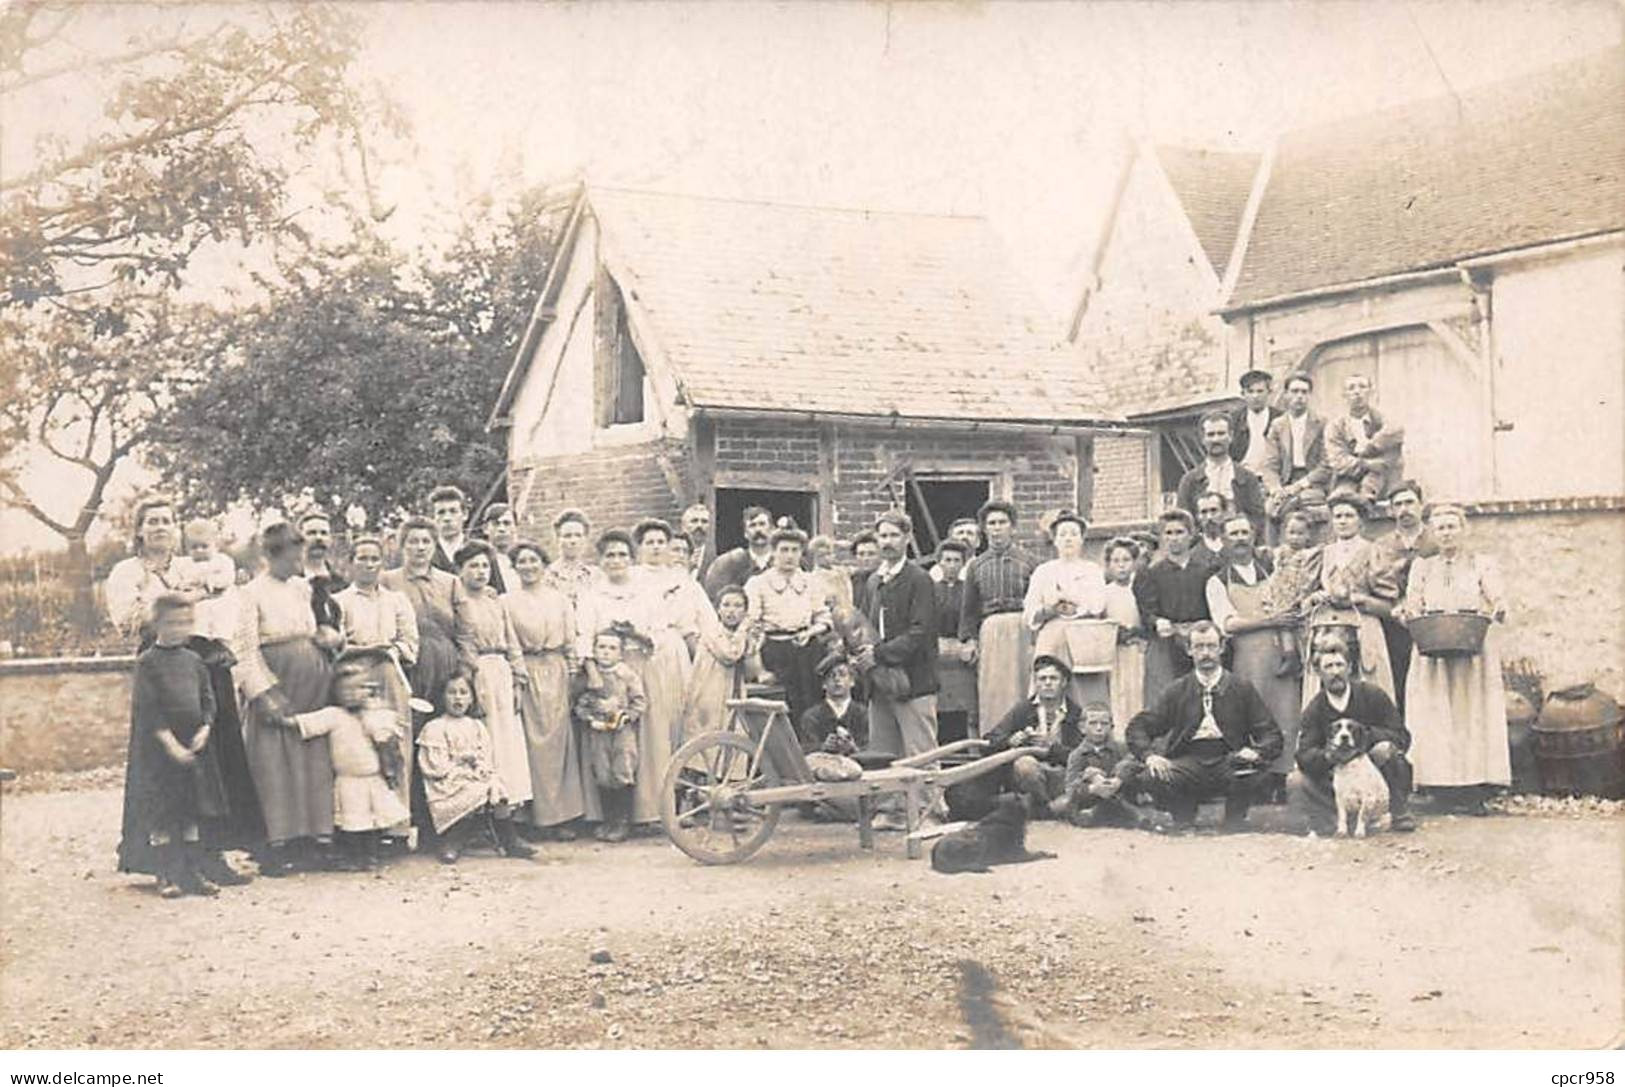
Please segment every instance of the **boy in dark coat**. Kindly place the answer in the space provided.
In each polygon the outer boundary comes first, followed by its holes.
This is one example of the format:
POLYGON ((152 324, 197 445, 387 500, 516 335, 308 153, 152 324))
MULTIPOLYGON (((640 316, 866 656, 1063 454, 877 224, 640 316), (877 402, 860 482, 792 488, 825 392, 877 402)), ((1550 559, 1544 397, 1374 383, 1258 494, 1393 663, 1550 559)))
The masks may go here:
POLYGON ((1082 738, 1068 758, 1065 771, 1065 794, 1052 803, 1051 811, 1058 816, 1069 815, 1072 822, 1080 826, 1105 826, 1138 827, 1146 824, 1148 816, 1132 801, 1144 765, 1127 754, 1127 750, 1111 738, 1113 723, 1110 707, 1104 703, 1091 703, 1083 711, 1082 738))

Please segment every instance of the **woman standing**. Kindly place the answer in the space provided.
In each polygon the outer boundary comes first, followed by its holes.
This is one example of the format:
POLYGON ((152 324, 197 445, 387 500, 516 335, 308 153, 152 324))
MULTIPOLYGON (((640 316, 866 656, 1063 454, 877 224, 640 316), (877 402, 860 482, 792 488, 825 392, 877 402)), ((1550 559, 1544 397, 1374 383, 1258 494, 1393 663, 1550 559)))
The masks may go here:
MULTIPOLYGON (((281 877, 292 869, 289 846, 296 842, 330 843, 334 825, 334 775, 326 736, 306 740, 287 722, 292 716, 326 706, 332 677, 329 655, 319 646, 310 584, 297 573, 302 563, 302 539, 292 526, 284 523, 267 528, 260 539, 266 570, 242 588, 237 636, 235 677, 248 703, 243 721, 247 759, 259 797, 269 846, 261 861, 262 874, 281 877)), ((336 641, 337 631, 326 632, 336 641)))
POLYGON ((1120 741, 1129 720, 1143 708, 1146 644, 1139 607, 1133 591, 1134 578, 1139 568, 1139 547, 1130 538, 1118 537, 1109 542, 1104 550, 1106 586, 1106 618, 1117 624, 1117 651, 1111 686, 1111 705, 1114 723, 1114 733, 1120 741))
MULTIPOLYGON (((516 691, 529 685, 523 658, 506 606, 490 584, 494 555, 489 543, 471 540, 459 549, 454 559, 458 567, 462 590, 454 605, 456 642, 464 668, 475 676, 475 695, 490 736, 495 772, 511 805, 520 805, 532 799, 529 763, 524 733, 516 711, 516 691)), ((519 840, 511 818, 495 820, 499 847, 510 856, 529 856, 533 852, 519 840)))
POLYGON ((167 499, 151 498, 138 504, 135 515, 134 554, 112 566, 105 583, 106 606, 112 623, 139 649, 151 644, 150 622, 152 605, 161 596, 174 593, 195 601, 203 596, 202 591, 184 584, 183 571, 186 565, 179 555, 180 540, 174 508, 167 499))
MULTIPOLYGON (((1311 631, 1330 625, 1343 627, 1355 656, 1353 677, 1374 684, 1393 698, 1395 690, 1381 619, 1392 611, 1373 589, 1373 577, 1377 571, 1375 546, 1362 535, 1367 506, 1356 496, 1340 496, 1329 501, 1333 539, 1323 546, 1321 556, 1321 588, 1309 596, 1311 631)), ((1319 680, 1313 668, 1304 668, 1302 706, 1319 694, 1319 680)))
POLYGON ((1511 774, 1498 627, 1506 618, 1503 590, 1496 570, 1489 560, 1462 547, 1466 515, 1457 505, 1437 505, 1428 520, 1439 553, 1414 560, 1398 617, 1408 623, 1429 612, 1467 611, 1492 617, 1481 651, 1471 656, 1434 657, 1413 649, 1407 685, 1405 719, 1414 739, 1408 756, 1414 766, 1416 787, 1444 790, 1457 807, 1480 815, 1492 787, 1510 784, 1511 774))
MULTIPOLYGON (((1077 621, 1103 619, 1106 614, 1107 593, 1102 567, 1082 556, 1087 524, 1080 515, 1065 509, 1054 518, 1048 529, 1057 557, 1039 565, 1032 575, 1025 598, 1023 617, 1028 628, 1034 632, 1033 657, 1049 655, 1067 664, 1069 668, 1082 663, 1073 661, 1068 629, 1077 621)), ((1108 701, 1111 678, 1103 674, 1073 674, 1070 693, 1079 706, 1108 701)))
MULTIPOLYGON (((438 545, 434 524, 424 519, 410 519, 402 526, 399 536, 402 566, 382 573, 380 583, 386 588, 403 594, 412 608, 418 631, 417 656, 407 672, 414 696, 431 702, 438 696, 446 680, 458 670, 460 659, 455 640, 455 601, 462 593, 460 581, 453 575, 432 566, 438 545)), ((431 851, 435 835, 423 783, 417 774, 411 774, 410 803, 413 824, 419 829, 419 851, 431 851)), ((427 717, 413 720, 412 735, 414 745, 427 717)))
MULTIPOLYGON (((577 603, 577 657, 584 660, 591 656, 593 636, 613 625, 623 633, 624 663, 639 674, 649 694, 654 681, 665 686, 671 683, 669 653, 658 665, 655 660, 657 629, 666 625, 657 615, 659 595, 642 577, 634 575, 632 563, 633 538, 623 530, 606 530, 596 542, 601 575, 583 588, 577 603)), ((656 718, 656 703, 651 694, 638 731, 639 756, 632 820, 641 824, 656 821, 659 816, 659 785, 672 751, 670 718, 656 718)), ((602 818, 596 789, 587 789, 586 804, 588 820, 602 818)), ((591 768, 584 766, 584 781, 591 768)))
POLYGON ((546 557, 540 546, 530 542, 515 543, 512 553, 516 582, 503 597, 522 655, 527 681, 520 695, 520 715, 524 730, 532 790, 531 821, 535 826, 546 829, 553 840, 568 841, 577 837, 569 824, 585 814, 585 793, 581 772, 581 757, 570 709, 570 675, 574 667, 576 629, 573 606, 561 591, 545 582, 546 557))
POLYGON ((599 570, 587 560, 590 522, 584 513, 576 509, 565 509, 555 517, 553 525, 559 548, 559 556, 548 568, 546 576, 549 583, 566 595, 574 605, 578 603, 581 592, 599 578, 599 570))
MULTIPOLYGON (((670 562, 668 546, 673 531, 664 521, 647 518, 634 528, 633 536, 638 558, 637 577, 651 598, 654 646, 644 679, 648 718, 665 729, 670 751, 681 744, 687 688, 692 670, 692 648, 697 642, 701 626, 716 619, 702 585, 670 562)), ((658 806, 649 812, 650 818, 658 818, 658 806)), ((664 771, 663 761, 655 779, 664 771)), ((642 822, 635 809, 634 820, 642 822)))

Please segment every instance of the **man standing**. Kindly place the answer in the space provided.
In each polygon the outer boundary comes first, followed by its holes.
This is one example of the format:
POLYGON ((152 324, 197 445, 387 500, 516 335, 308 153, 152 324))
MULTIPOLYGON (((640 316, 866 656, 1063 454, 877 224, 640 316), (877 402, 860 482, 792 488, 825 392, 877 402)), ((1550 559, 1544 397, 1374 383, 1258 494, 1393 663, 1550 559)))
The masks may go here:
POLYGON ((1364 374, 1354 374, 1345 379, 1344 394, 1348 407, 1347 414, 1331 421, 1325 431, 1326 458, 1331 472, 1330 486, 1333 495, 1355 493, 1370 503, 1385 497, 1388 491, 1403 476, 1403 426, 1389 425, 1370 403, 1371 379, 1364 374))
POLYGON ((1244 405, 1231 416, 1231 458, 1255 473, 1262 475, 1268 430, 1282 412, 1269 404, 1273 377, 1266 371, 1253 368, 1239 378, 1244 405))
POLYGON ((1297 373, 1290 376, 1285 383, 1286 414, 1272 424, 1268 435, 1261 474, 1267 493, 1266 510, 1272 522, 1297 509, 1305 509, 1316 523, 1323 523, 1326 517, 1325 505, 1331 473, 1325 462, 1325 420, 1308 409, 1314 381, 1308 374, 1297 373))
POLYGON ((465 527, 468 516, 468 502, 465 494, 455 485, 442 485, 431 491, 428 500, 430 514, 436 530, 436 546, 431 566, 455 575, 459 572, 454 556, 467 542, 465 527))
POLYGON ((1226 562, 1226 549, 1223 526, 1229 512, 1229 504, 1223 495, 1211 491, 1201 494, 1196 501, 1196 518, 1198 530, 1198 542, 1192 549, 1192 561, 1205 564, 1216 571, 1226 562))
POLYGON ((989 728, 1013 705, 1024 698, 1028 690, 1032 633, 1021 618, 1027 589, 1039 562, 1015 543, 1016 507, 1008 502, 993 499, 979 509, 979 518, 989 549, 970 561, 966 569, 965 590, 958 621, 958 636, 977 663, 978 718, 989 728))
POLYGON ((1199 426, 1205 458, 1181 477, 1177 490, 1179 506, 1191 514, 1197 513, 1197 498, 1205 492, 1215 492, 1227 499, 1233 508, 1253 521, 1256 534, 1263 536, 1265 501, 1262 481, 1258 475, 1233 460, 1231 454, 1231 418, 1222 412, 1213 411, 1202 415, 1199 426))
POLYGON ((1168 683, 1191 669, 1191 660, 1183 644, 1192 623, 1210 618, 1205 587, 1214 568, 1191 557, 1193 520, 1187 512, 1177 509, 1166 511, 1159 520, 1161 531, 1161 556, 1134 581, 1133 589, 1149 640, 1146 663, 1145 696, 1148 705, 1168 683))
POLYGON ((1131 754, 1145 764, 1143 783, 1159 807, 1169 812, 1178 830, 1193 827, 1196 809, 1202 801, 1222 796, 1225 800, 1224 830, 1238 830, 1244 825, 1259 771, 1280 753, 1283 736, 1257 692, 1250 684, 1221 668, 1222 635, 1211 621, 1198 622, 1190 632, 1189 650, 1195 669, 1172 683, 1127 724, 1126 738, 1131 754), (1162 753, 1153 748, 1153 741, 1163 740, 1162 753))
MULTIPOLYGON (((874 748, 908 757, 928 750, 936 744, 937 622, 934 590, 928 574, 905 556, 913 525, 905 513, 894 510, 881 514, 874 526, 882 563, 869 579, 867 616, 878 634, 878 643, 864 648, 855 662, 861 672, 879 664, 903 672, 907 685, 898 692, 872 690, 869 710, 871 743, 874 748)), ((900 829, 893 814, 884 827, 877 818, 877 828, 900 829)))
POLYGON ((681 515, 680 526, 682 533, 689 540, 691 547, 689 562, 696 578, 703 584, 707 574, 716 557, 710 534, 711 515, 709 507, 703 503, 694 503, 687 507, 681 515))
POLYGON ((974 656, 969 645, 959 639, 958 632, 965 582, 962 576, 968 555, 965 545, 951 537, 940 544, 934 571, 940 571, 933 581, 936 600, 938 651, 937 667, 939 683, 937 714, 939 743, 948 743, 974 736, 978 705, 974 656))
POLYGON ((1308 822, 1310 831, 1324 835, 1335 831, 1335 792, 1332 780, 1333 756, 1327 745, 1335 723, 1344 717, 1358 722, 1365 727, 1369 746, 1366 751, 1388 785, 1391 830, 1413 831, 1416 824, 1408 809, 1413 773, 1406 755, 1411 739, 1394 702, 1381 688, 1357 679, 1349 679, 1349 650, 1338 641, 1323 644, 1313 661, 1321 682, 1321 691, 1304 707, 1296 754, 1297 769, 1287 778, 1288 799, 1294 813, 1308 822))
MULTIPOLYGON (((311 587, 312 607, 319 627, 328 627, 335 631, 343 630, 342 611, 334 597, 350 585, 348 580, 338 572, 330 562, 332 538, 331 522, 325 513, 313 511, 301 517, 296 526, 303 541, 303 559, 302 574, 311 587)), ((330 640, 319 633, 318 642, 323 648, 337 650, 338 644, 326 644, 330 640)))
MULTIPOLYGON (((981 532, 977 521, 972 518, 960 518, 951 523, 945 538, 962 546, 967 563, 978 555, 981 547, 981 532)), ((943 576, 938 564, 933 564, 929 572, 934 581, 941 581, 943 576)), ((959 574, 962 579, 965 575, 965 567, 961 566, 959 574)))
POLYGON ((1415 558, 1437 555, 1438 547, 1431 532, 1422 521, 1423 493, 1419 484, 1412 480, 1405 480, 1395 486, 1389 494, 1389 505, 1395 520, 1395 529, 1374 541, 1369 560, 1373 572, 1372 587, 1373 595, 1388 605, 1390 614, 1379 614, 1394 680, 1396 704, 1404 705, 1412 641, 1406 626, 1392 616, 1391 611, 1403 599, 1411 566, 1415 558))
POLYGON ((870 576, 880 567, 880 548, 875 533, 869 530, 862 530, 853 537, 852 546, 854 565, 851 576, 853 603, 855 609, 864 614, 868 613, 868 593, 870 576))
POLYGON ((742 523, 746 544, 717 557, 708 570, 703 580, 704 589, 715 605, 722 590, 730 585, 743 587, 749 578, 768 569, 772 559, 772 545, 773 519, 770 511, 760 506, 748 506, 742 513, 742 523))
POLYGON ((505 503, 492 503, 483 512, 481 527, 486 540, 491 544, 494 554, 490 585, 500 594, 519 586, 518 576, 509 557, 509 551, 518 540, 517 520, 512 507, 505 503))

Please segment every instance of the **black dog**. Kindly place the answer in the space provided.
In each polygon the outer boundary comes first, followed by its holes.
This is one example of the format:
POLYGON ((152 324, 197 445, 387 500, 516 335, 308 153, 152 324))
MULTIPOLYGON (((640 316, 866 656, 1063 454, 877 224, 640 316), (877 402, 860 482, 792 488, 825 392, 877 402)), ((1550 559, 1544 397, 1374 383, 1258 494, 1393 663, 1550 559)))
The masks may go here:
POLYGON ((1006 795, 999 798, 992 812, 970 827, 945 835, 933 845, 930 861, 934 870, 944 873, 968 872, 987 873, 992 865, 1017 863, 1052 858, 1055 853, 1027 851, 1025 840, 1027 816, 1024 802, 1018 797, 1006 795))

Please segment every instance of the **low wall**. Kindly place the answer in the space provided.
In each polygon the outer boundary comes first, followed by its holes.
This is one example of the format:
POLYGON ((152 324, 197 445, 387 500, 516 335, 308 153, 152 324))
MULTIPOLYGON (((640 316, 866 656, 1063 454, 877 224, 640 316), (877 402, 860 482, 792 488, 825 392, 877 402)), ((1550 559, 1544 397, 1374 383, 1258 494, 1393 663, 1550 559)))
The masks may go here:
POLYGON ((130 682, 135 660, 134 656, 75 659, 43 659, 0 662, 0 765, 22 773, 84 770, 122 764, 126 755, 130 701, 130 682))

